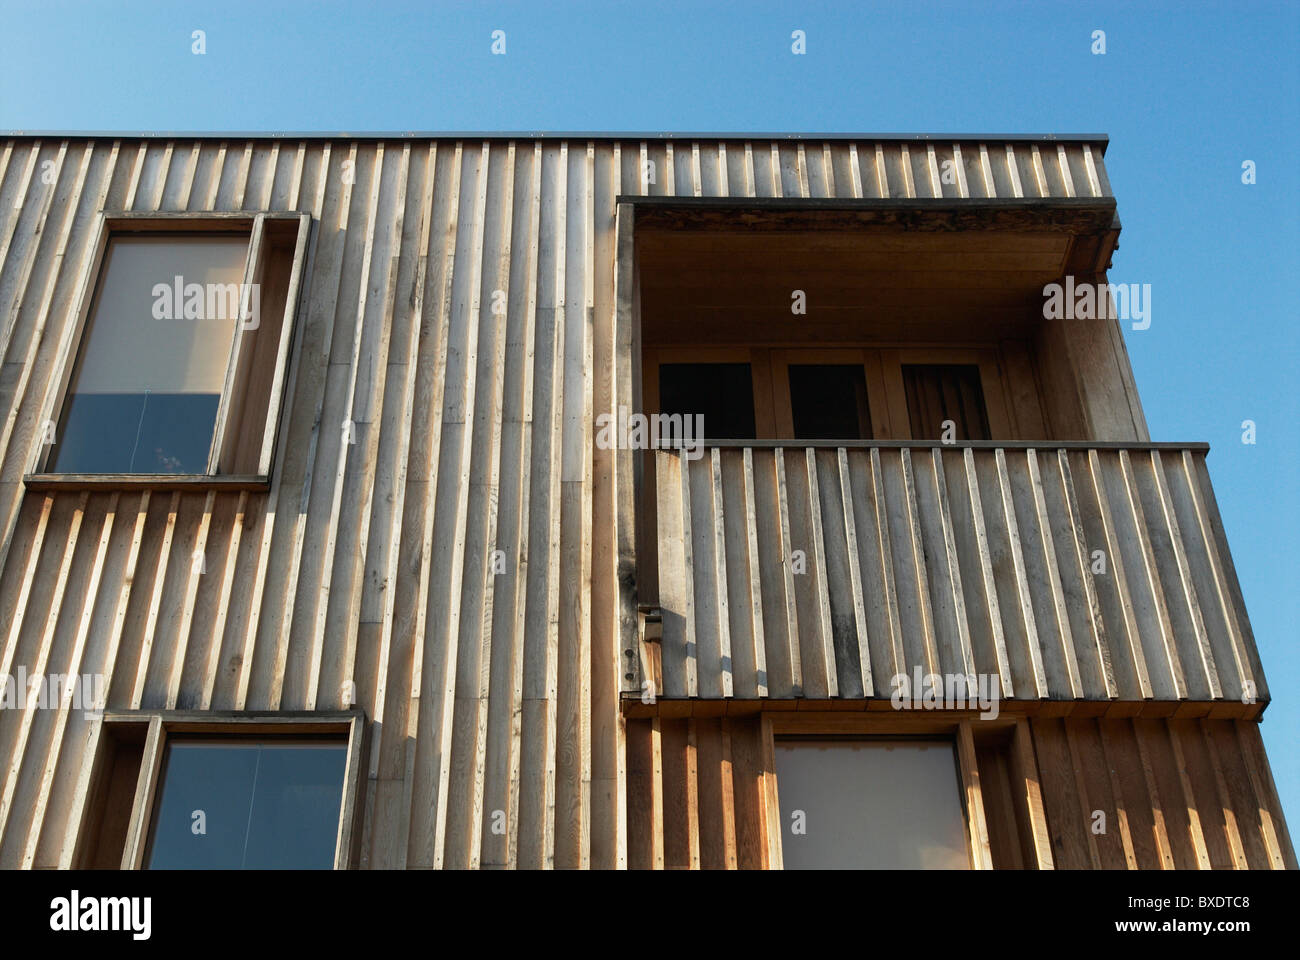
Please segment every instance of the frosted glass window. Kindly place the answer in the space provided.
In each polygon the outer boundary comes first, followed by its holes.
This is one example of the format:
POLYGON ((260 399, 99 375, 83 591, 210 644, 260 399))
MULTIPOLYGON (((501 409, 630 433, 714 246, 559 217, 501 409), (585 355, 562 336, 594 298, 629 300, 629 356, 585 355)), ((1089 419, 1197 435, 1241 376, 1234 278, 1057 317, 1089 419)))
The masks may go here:
POLYGON ((245 743, 177 740, 168 744, 157 811, 153 825, 147 867, 151 869, 332 869, 341 808, 346 752, 345 742, 267 741, 245 743))
POLYGON ((953 744, 945 741, 903 740, 777 740, 774 747, 781 814, 783 863, 786 869, 970 869, 965 821, 953 744))
POLYGON ((172 236, 164 237, 116 237, 108 243, 94 307, 82 343, 48 468, 51 472, 95 474, 205 474, 238 318, 238 295, 248 249, 248 236, 172 236), (202 308, 197 310, 193 284, 203 289, 202 308))

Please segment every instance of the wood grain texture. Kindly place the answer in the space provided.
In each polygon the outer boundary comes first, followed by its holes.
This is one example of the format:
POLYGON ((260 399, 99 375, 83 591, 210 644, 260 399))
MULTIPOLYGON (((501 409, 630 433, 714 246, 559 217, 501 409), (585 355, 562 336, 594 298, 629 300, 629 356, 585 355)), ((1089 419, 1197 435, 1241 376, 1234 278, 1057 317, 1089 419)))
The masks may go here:
MULTIPOLYGON (((639 494, 656 498, 660 602, 665 610, 661 700, 845 702, 889 696, 893 674, 922 670, 996 672, 1016 697, 1147 705, 1202 698, 1243 718, 1178 734, 1188 768, 1223 772, 1190 786, 1233 815, 1199 821, 1210 861, 1293 864, 1290 842, 1253 723, 1269 696, 1201 450, 1039 452, 1041 501, 1022 450, 874 447, 721 449, 687 465, 660 451, 654 490, 637 490, 639 456, 595 447, 594 416, 640 402, 634 205, 618 197, 969 201, 1110 196, 1100 149, 1083 143, 661 141, 55 139, 9 138, 0 152, 0 670, 102 674, 111 709, 279 710, 361 708, 367 717, 368 762, 360 773, 360 866, 779 866, 773 774, 754 713, 624 720, 624 655, 636 642, 639 494), (301 213, 311 218, 304 271, 286 312, 295 324, 279 425, 260 450, 274 459, 269 488, 27 489, 22 480, 36 459, 61 357, 75 346, 103 211, 136 215, 301 213), (1107 574, 1086 572, 1084 548, 1107 551, 1107 574), (951 158, 959 173, 954 184, 935 174, 951 158), (673 808, 695 813, 664 826, 673 808)), ((64 709, 0 712, 0 867, 69 867, 83 827, 103 725, 94 714, 64 709)), ((1138 765, 1119 777, 1135 860, 1196 859, 1186 813, 1156 831, 1149 794, 1187 802, 1161 737, 1108 720, 1107 750, 1138 765)), ((1102 742, 1072 730, 1083 769, 1102 742)), ((1051 819, 1049 772, 1039 764, 1043 802, 1051 819)))
POLYGON ((659 601, 665 620, 665 698, 727 699, 736 690, 753 699, 890 698, 894 674, 993 675, 1007 699, 1098 702, 1095 712, 1139 713, 1148 701, 1197 701, 1237 716, 1256 716, 1263 700, 1241 696, 1258 682, 1242 625, 1249 622, 1208 511, 1201 451, 1098 450, 1042 452, 1004 448, 917 449, 879 445, 868 450, 803 447, 715 447, 693 462, 674 449, 656 451, 659 601), (1198 629, 1180 640, 1171 609, 1176 601, 1189 625, 1196 610, 1198 629), (738 642, 752 643, 749 621, 761 625, 762 663, 738 642), (1175 512, 1186 512, 1188 524, 1177 526, 1175 512))
MULTIPOLYGON (((1256 724, 1229 720, 1035 719, 1017 721, 999 750, 984 738, 977 719, 954 724, 975 865, 1046 869, 1295 868, 1290 846, 1275 829, 1281 809, 1261 768, 1256 724)), ((766 750, 763 727, 772 723, 770 712, 761 718, 685 719, 629 719, 629 866, 693 869, 755 869, 780 866, 779 819, 771 805, 778 789, 766 750)), ((899 733, 890 715, 840 715, 834 729, 841 734, 899 733)))

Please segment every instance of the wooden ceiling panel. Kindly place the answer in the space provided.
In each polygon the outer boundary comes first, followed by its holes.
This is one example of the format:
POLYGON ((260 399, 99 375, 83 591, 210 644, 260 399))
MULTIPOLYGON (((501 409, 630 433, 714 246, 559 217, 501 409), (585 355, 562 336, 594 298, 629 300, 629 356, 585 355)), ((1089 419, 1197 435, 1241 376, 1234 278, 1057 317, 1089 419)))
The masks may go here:
POLYGON ((649 342, 717 340, 721 342, 858 341, 880 338, 985 340, 992 337, 1024 335, 1041 316, 1042 287, 1063 275, 1073 239, 1064 233, 967 232, 963 233, 701 232, 650 232, 637 238, 642 301, 642 337, 649 342), (799 316, 790 311, 794 289, 805 292, 807 312, 799 316))

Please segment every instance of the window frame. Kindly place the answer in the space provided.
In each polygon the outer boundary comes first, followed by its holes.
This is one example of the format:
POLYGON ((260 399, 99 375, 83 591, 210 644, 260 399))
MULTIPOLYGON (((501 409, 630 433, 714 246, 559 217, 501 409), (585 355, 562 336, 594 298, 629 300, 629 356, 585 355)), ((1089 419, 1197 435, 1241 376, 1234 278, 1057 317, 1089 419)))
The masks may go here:
POLYGON ((868 396, 868 410, 871 422, 872 439, 885 439, 891 437, 890 413, 885 394, 885 381, 881 371, 880 351, 873 348, 774 348, 770 353, 777 432, 783 438, 791 438, 791 446, 797 446, 808 442, 794 439, 793 397, 789 381, 789 366, 794 365, 841 365, 862 367, 868 396))
POLYGON ((865 739, 882 737, 925 740, 946 739, 954 742, 969 853, 973 870, 993 870, 992 852, 973 734, 973 723, 1017 724, 1017 735, 1029 733, 1023 718, 994 721, 980 720, 977 713, 958 711, 930 717, 918 717, 894 715, 856 716, 850 713, 826 713, 790 711, 764 711, 761 723, 769 862, 774 869, 783 869, 783 837, 775 759, 775 741, 783 737, 818 736, 865 739))
MULTIPOLYGON (((928 746, 946 748, 954 779, 953 786, 955 790, 953 797, 957 802, 962 832, 962 847, 966 860, 966 869, 977 869, 972 841, 973 832, 964 787, 963 776, 956 733, 950 735, 921 733, 895 734, 815 734, 801 732, 776 734, 773 738, 774 757, 777 748, 805 745, 891 744, 901 747, 928 746)), ((865 869, 915 869, 904 867, 869 867, 865 869)), ((838 825, 836 829, 841 835, 846 832, 847 825, 838 825)), ((784 870, 784 831, 781 838, 783 846, 782 857, 784 870)), ((813 869, 827 869, 821 866, 813 869)))
POLYGON ((245 324, 236 322, 205 474, 84 474, 47 471, 53 445, 43 442, 36 444, 23 482, 31 489, 73 488, 78 489, 268 489, 278 447, 287 393, 312 221, 311 214, 295 212, 249 211, 222 213, 102 211, 97 215, 91 247, 80 275, 72 316, 60 342, 52 380, 35 429, 41 434, 61 421, 70 397, 71 382, 87 333, 91 314, 104 280, 104 266, 111 239, 144 234, 188 236, 249 231, 241 290, 263 281, 268 261, 267 224, 297 225, 289 274, 286 281, 284 303, 256 470, 253 474, 220 473, 221 460, 231 455, 228 446, 232 430, 233 395, 246 382, 257 350, 245 336, 245 324))
MULTIPOLYGON (((775 432, 773 413, 773 386, 770 379, 770 368, 766 357, 746 346, 702 345, 698 347, 682 346, 650 346, 643 349, 645 372, 643 384, 642 410, 649 414, 660 412, 660 367, 665 364, 716 363, 733 363, 750 365, 756 433, 775 432)), ((744 439, 740 438, 718 438, 723 439, 744 439)))
MULTIPOLYGON (((364 736, 364 714, 359 710, 332 712, 281 713, 144 710, 140 711, 104 711, 103 724, 110 729, 140 724, 146 726, 142 755, 120 868, 124 870, 142 870, 151 826, 160 795, 162 764, 169 735, 205 734, 234 739, 249 738, 266 739, 281 736, 342 736, 347 746, 333 870, 355 868, 359 856, 361 804, 359 800, 362 775, 364 736)), ((73 861, 78 863, 81 847, 90 839, 83 824, 73 861)))
POLYGON ((1015 442, 1020 436, 1013 427, 1000 349, 996 346, 952 346, 935 344, 839 343, 813 346, 774 343, 725 345, 649 344, 642 348, 642 409, 647 415, 659 412, 659 365, 667 363, 750 363, 753 380, 756 438, 725 438, 731 440, 783 441, 788 447, 837 445, 795 440, 788 374, 790 364, 862 364, 867 387, 873 439, 865 441, 850 441, 848 445, 868 445, 880 441, 913 441, 902 367, 908 364, 952 364, 978 367, 992 443, 1015 442))
POLYGON ((1015 436, 1009 415, 999 351, 993 347, 920 347, 888 348, 879 350, 884 379, 885 391, 888 395, 891 413, 897 411, 895 428, 900 438, 914 439, 908 409, 903 369, 904 365, 956 365, 977 367, 991 441, 1009 440, 1015 436))

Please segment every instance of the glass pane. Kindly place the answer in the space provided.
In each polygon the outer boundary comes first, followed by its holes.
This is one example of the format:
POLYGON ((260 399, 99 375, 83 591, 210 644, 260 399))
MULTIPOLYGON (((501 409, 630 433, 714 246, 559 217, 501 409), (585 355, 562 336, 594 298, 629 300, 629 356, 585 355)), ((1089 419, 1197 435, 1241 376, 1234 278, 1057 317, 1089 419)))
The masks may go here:
MULTIPOLYGON (((703 416, 703 436, 710 439, 752 439, 756 436, 751 367, 748 363, 671 363, 659 365, 660 412, 664 414, 699 415, 703 416)), ((692 434, 693 440, 700 434, 692 434)))
POLYGON ((250 869, 303 868, 328 869, 333 866, 341 805, 345 755, 344 746, 320 745, 266 745, 249 820, 249 833, 244 867, 250 869))
POLYGON ((178 740, 168 745, 146 867, 153 869, 329 869, 333 866, 347 748, 343 742, 310 742, 296 741, 240 743, 178 740))
POLYGON ((912 439, 943 440, 943 421, 953 421, 952 439, 959 441, 987 440, 991 439, 978 365, 971 364, 940 364, 920 365, 904 364, 902 368, 912 439))
POLYGON ((823 740, 778 740, 774 746, 781 813, 783 861, 787 869, 827 868, 836 869, 967 869, 971 866, 953 744, 939 741, 823 740))
POLYGON ((51 472, 204 474, 238 315, 239 292, 248 246, 247 236, 114 237, 107 249, 99 288, 81 349, 48 468, 51 472))
POLYGON ((849 440, 870 439, 872 435, 864 371, 861 364, 790 364, 788 371, 795 440, 849 440))
POLYGON ((148 865, 152 869, 190 868, 239 869, 243 859, 249 809, 258 758, 257 749, 212 743, 175 743, 168 746, 148 865), (200 826, 194 815, 201 811, 203 833, 196 833, 200 826))

